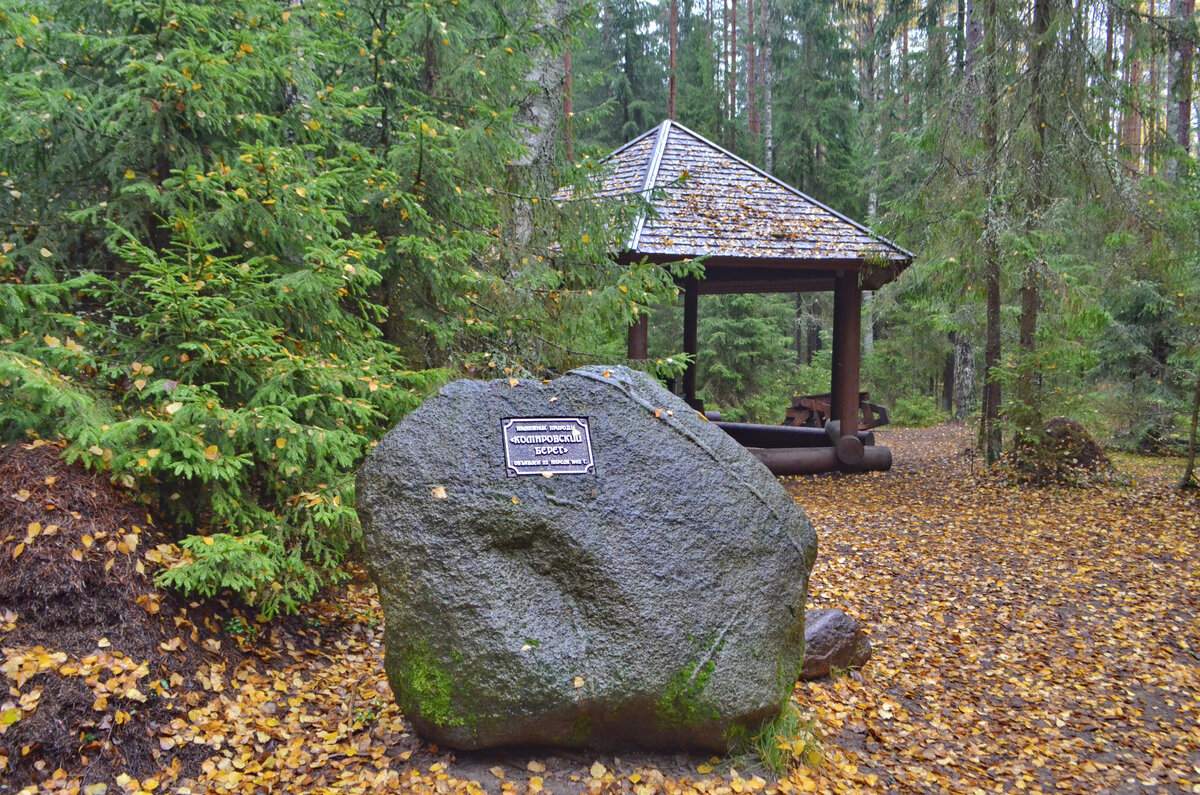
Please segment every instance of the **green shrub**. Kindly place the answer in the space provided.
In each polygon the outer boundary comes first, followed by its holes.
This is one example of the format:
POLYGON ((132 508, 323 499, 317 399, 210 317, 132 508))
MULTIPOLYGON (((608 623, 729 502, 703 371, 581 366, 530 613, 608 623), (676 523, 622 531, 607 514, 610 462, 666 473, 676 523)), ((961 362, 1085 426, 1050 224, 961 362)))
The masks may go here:
MULTIPOLYGON (((675 292, 672 270, 647 263, 618 266, 606 256, 639 208, 635 200, 592 211, 586 202, 539 201, 534 193, 553 188, 519 176, 528 130, 519 115, 534 60, 558 57, 567 28, 544 24, 542 6, 510 0, 466 0, 371 7, 320 0, 289 4, 268 0, 116 0, 104 3, 29 0, 0 11, 0 273, 0 442, 38 435, 68 439, 67 457, 106 472, 156 506, 190 555, 162 581, 196 595, 232 588, 266 615, 292 609, 333 578, 358 539, 352 472, 377 439, 455 369, 495 375, 592 361, 575 342, 586 336, 607 362, 634 315, 675 292)), ((592 162, 556 171, 585 184, 592 162)))
POLYGON ((5 73, 0 94, 10 111, 0 118, 0 164, 8 177, 4 211, 13 221, 0 252, 0 430, 6 442, 32 434, 67 438, 66 457, 110 474, 155 504, 188 553, 185 563, 162 574, 160 581, 199 596, 230 588, 268 616, 293 609, 332 579, 357 538, 352 471, 377 438, 445 375, 440 370, 412 371, 380 334, 383 242, 354 223, 376 163, 348 134, 371 123, 374 113, 346 92, 285 103, 283 87, 311 91, 325 83, 295 51, 295 36, 342 41, 342 25, 317 2, 289 11, 269 0, 249 0, 236 8, 174 0, 150 4, 123 0, 100 8, 46 2, 0 18, 5 73))
POLYGON ((889 411, 890 424, 897 427, 929 427, 949 420, 950 415, 941 409, 936 399, 931 397, 922 395, 910 398, 898 398, 889 411))

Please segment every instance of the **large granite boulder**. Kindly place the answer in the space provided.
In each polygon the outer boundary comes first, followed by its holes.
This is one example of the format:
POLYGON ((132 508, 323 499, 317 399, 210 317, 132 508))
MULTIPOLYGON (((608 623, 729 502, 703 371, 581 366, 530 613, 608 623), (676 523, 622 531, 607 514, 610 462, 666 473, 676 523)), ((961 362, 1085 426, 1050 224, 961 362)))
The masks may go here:
POLYGON ((801 671, 808 574, 817 548, 811 523, 765 467, 735 442, 646 375, 623 368, 585 367, 554 380, 457 381, 446 386, 386 436, 361 467, 357 492, 370 572, 378 586, 386 622, 386 672, 398 702, 419 733, 434 742, 462 749, 529 744, 726 750, 730 741, 776 715, 801 671), (591 460, 580 438, 590 434, 591 460))

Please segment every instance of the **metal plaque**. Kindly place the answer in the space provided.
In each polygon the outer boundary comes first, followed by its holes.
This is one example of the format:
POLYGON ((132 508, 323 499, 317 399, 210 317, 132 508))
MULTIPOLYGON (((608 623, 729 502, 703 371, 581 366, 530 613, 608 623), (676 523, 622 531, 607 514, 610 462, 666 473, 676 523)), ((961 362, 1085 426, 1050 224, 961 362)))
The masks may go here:
POLYGON ((507 476, 511 477, 528 475, 596 474, 587 417, 520 417, 502 419, 507 476))

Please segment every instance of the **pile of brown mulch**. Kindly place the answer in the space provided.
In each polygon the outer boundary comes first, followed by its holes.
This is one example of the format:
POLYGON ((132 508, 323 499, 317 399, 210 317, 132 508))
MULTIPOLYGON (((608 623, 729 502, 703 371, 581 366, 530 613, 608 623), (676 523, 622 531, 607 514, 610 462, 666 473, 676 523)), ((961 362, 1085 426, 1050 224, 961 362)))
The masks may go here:
POLYGON ((157 729, 195 705, 193 679, 212 664, 234 666, 245 656, 223 630, 221 613, 208 605, 185 603, 153 585, 153 573, 179 552, 154 529, 150 516, 103 477, 63 463, 58 445, 41 441, 0 447, 0 777, 14 784, 40 784, 55 776, 83 777, 86 782, 113 782, 122 772, 135 778, 168 768, 185 775, 209 754, 205 748, 160 750, 157 729))
POLYGON ((1042 437, 1037 445, 1029 444, 1018 446, 1005 457, 1004 463, 1017 482, 1035 485, 1056 485, 1086 486, 1105 481, 1114 472, 1111 460, 1082 424, 1072 419, 1060 416, 1052 418, 1045 423, 1042 437))

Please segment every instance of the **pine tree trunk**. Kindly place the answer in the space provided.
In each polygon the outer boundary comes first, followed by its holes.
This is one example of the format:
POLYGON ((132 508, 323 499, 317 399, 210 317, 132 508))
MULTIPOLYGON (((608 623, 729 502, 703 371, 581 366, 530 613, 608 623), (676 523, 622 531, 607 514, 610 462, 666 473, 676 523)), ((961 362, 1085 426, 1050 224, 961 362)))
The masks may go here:
POLYGON ((569 161, 574 160, 574 126, 573 95, 573 78, 571 52, 568 48, 564 54, 564 83, 563 100, 564 150, 565 158, 569 161))
MULTIPOLYGON (((1145 158, 1147 175, 1152 175, 1156 174, 1157 158, 1157 152, 1156 148, 1158 127, 1160 98, 1159 86, 1160 72, 1160 54, 1156 51, 1149 55, 1149 94, 1152 99, 1147 104, 1148 114, 1143 112, 1143 150, 1145 158)), ((1156 0, 1149 0, 1149 19, 1156 19, 1156 0)))
POLYGON ((963 65, 968 76, 978 76, 977 64, 983 52, 983 24, 980 10, 978 6, 979 0, 966 0, 965 43, 966 50, 963 59, 963 65))
POLYGON ((730 0, 731 13, 730 30, 730 62, 729 81, 730 97, 729 106, 730 122, 727 142, 727 146, 731 151, 736 149, 737 85, 738 74, 737 69, 737 12, 738 0, 730 0))
POLYGON ((673 120, 677 118, 677 110, 676 106, 677 96, 677 47, 678 25, 678 0, 670 0, 669 13, 669 82, 668 117, 673 120))
POLYGON ((757 134, 756 103, 756 84, 757 66, 755 52, 755 23, 754 0, 747 0, 747 23, 748 27, 747 48, 747 119, 748 129, 752 137, 757 134))
POLYGON ((1142 82, 1141 63, 1139 59, 1130 57, 1131 44, 1136 32, 1131 18, 1126 24, 1122 48, 1123 59, 1126 64, 1126 80, 1130 99, 1126 103, 1120 125, 1120 147, 1123 151, 1122 162, 1127 173, 1131 176, 1136 175, 1140 170, 1141 135, 1142 123, 1141 116, 1137 109, 1140 98, 1140 89, 1142 82))
MULTIPOLYGON (((1106 5, 1104 10, 1105 18, 1105 45, 1104 74, 1107 79, 1112 79, 1114 70, 1115 9, 1110 5, 1106 5)), ((1111 125, 1112 119, 1112 102, 1102 101, 1100 105, 1100 114, 1103 130, 1108 134, 1112 129, 1111 125)))
POLYGON ((874 329, 873 296, 873 291, 862 291, 862 326, 861 331, 862 337, 861 344, 863 356, 868 356, 873 352, 875 337, 874 329))
POLYGON ((1200 487, 1195 476, 1195 464, 1197 449, 1197 442, 1198 420, 1200 420, 1200 373, 1198 373, 1193 392, 1193 399, 1191 412, 1188 449, 1185 469, 1180 485, 1180 489, 1195 489, 1200 487))
POLYGON ((805 314, 804 297, 806 293, 798 292, 795 296, 794 321, 794 347, 796 358, 796 363, 801 365, 806 364, 806 347, 807 321, 805 314))
POLYGON ((762 55, 763 116, 764 168, 770 173, 774 167, 773 107, 774 71, 772 60, 772 49, 771 44, 773 32, 772 6, 773 0, 761 0, 763 18, 761 27, 763 40, 762 55))
MULTIPOLYGON (((944 362, 943 372, 941 406, 943 411, 949 413, 953 407, 953 398, 954 376, 955 361, 954 352, 952 351, 946 354, 944 362)), ((951 333, 950 336, 952 342, 956 334, 951 333)))
POLYGON ((985 155, 993 173, 989 184, 983 234, 985 292, 986 312, 984 408, 981 421, 981 431, 985 460, 990 464, 998 460, 1001 452, 1002 430, 998 419, 1002 396, 998 370, 1001 358, 1001 274, 997 238, 998 233, 996 214, 1000 211, 999 180, 999 144, 997 128, 998 100, 998 80, 994 61, 997 50, 996 0, 985 0, 983 12, 983 83, 984 87, 983 132, 985 155))
MULTIPOLYGON (((1020 295, 1020 314, 1018 324, 1018 343, 1022 356, 1016 384, 1016 433, 1026 444, 1039 448, 1043 435, 1041 415, 1040 372, 1036 366, 1036 339, 1040 301, 1039 286, 1041 262, 1039 252, 1024 267, 1020 295)), ((1046 177, 1045 173, 1047 128, 1046 67, 1049 44, 1047 40, 1052 9, 1049 0, 1034 0, 1033 39, 1030 49, 1031 117, 1037 143, 1032 154, 1031 179, 1026 207, 1026 222, 1031 239, 1036 239, 1034 228, 1046 205, 1046 177)))

